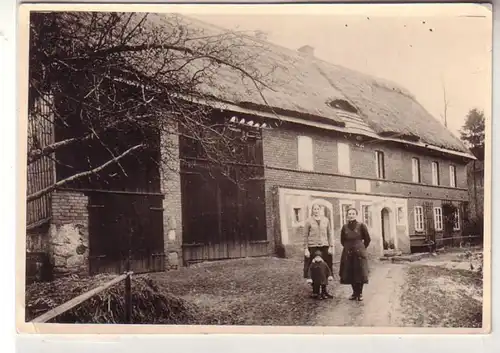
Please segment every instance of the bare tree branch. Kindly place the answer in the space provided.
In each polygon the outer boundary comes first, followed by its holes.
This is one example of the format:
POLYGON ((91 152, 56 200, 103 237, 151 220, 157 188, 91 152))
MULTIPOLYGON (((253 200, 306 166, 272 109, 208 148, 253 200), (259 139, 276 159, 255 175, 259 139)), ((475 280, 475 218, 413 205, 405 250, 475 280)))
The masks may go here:
MULTIPOLYGON (((28 196, 28 201, 49 193, 62 184, 81 179, 85 182, 98 182, 113 188, 117 178, 136 178, 136 169, 143 168, 148 176, 151 161, 159 168, 165 168, 178 158, 178 154, 160 146, 159 137, 175 134, 196 144, 207 163, 229 176, 228 165, 239 158, 245 145, 246 132, 229 130, 224 121, 213 121, 213 109, 196 103, 197 99, 213 98, 210 88, 220 91, 227 89, 219 80, 221 71, 235 75, 252 94, 258 94, 264 104, 269 105, 263 93, 264 89, 273 90, 270 77, 274 68, 264 73, 260 68, 259 56, 264 47, 240 33, 222 33, 190 27, 179 18, 151 14, 88 12, 59 12, 55 13, 33 13, 30 25, 30 71, 29 92, 30 102, 45 100, 47 95, 54 97, 50 112, 55 134, 55 142, 38 138, 43 130, 33 129, 27 159, 33 170, 44 161, 57 161, 59 180, 52 185, 36 186, 37 191, 28 196), (142 145, 141 153, 122 160, 119 151, 128 150, 142 145), (102 172, 103 166, 115 165, 102 172), (174 130, 174 125, 183 131, 174 130)), ((32 108, 30 119, 46 118, 32 108)))
POLYGON ((42 195, 46 194, 68 183, 83 177, 95 174, 104 169, 110 165, 116 163, 121 159, 132 152, 141 148, 145 145, 141 144, 132 147, 127 150, 120 155, 110 160, 96 168, 84 172, 78 173, 68 178, 59 181, 50 186, 36 192, 27 196, 27 200, 28 202, 38 198, 42 195))

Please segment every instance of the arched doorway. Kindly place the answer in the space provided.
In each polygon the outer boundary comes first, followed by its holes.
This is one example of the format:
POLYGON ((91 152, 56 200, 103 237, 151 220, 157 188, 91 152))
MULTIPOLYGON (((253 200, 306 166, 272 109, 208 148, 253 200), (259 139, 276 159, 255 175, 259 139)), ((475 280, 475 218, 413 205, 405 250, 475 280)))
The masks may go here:
POLYGON ((393 236, 391 231, 392 229, 390 221, 390 209, 386 207, 381 210, 381 225, 383 245, 383 249, 385 250, 394 249, 395 247, 393 236))

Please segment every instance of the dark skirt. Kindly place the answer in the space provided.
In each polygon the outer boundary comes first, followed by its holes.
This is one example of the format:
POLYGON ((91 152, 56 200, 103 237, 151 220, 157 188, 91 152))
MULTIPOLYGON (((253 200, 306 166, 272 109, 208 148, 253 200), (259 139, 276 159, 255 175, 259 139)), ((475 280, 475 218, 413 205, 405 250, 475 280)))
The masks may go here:
POLYGON ((322 257, 330 269, 330 270, 333 275, 333 255, 328 254, 328 251, 329 247, 327 246, 324 246, 320 247, 309 247, 308 249, 310 253, 310 257, 308 258, 304 256, 304 272, 303 274, 304 278, 308 278, 308 273, 309 267, 314 257, 314 253, 319 250, 322 252, 322 257))
POLYGON ((344 248, 342 252, 339 272, 340 280, 340 284, 364 284, 368 283, 368 278, 369 272, 367 255, 365 249, 348 249, 344 248))

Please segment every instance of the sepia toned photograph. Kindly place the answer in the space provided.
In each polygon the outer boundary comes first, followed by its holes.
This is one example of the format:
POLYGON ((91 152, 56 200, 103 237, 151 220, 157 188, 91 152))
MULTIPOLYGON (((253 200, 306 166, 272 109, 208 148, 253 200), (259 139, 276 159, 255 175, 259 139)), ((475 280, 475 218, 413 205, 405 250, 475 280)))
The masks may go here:
POLYGON ((164 327, 219 327, 221 333, 232 327, 305 328, 386 328, 411 333, 413 329, 462 329, 483 334, 490 329, 490 135, 492 94, 492 7, 488 4, 362 4, 213 6, 200 4, 171 6, 23 5, 19 11, 20 106, 20 176, 24 183, 18 260, 18 315, 23 325, 38 333, 46 324, 60 334, 68 324, 99 324, 92 329, 124 325, 164 327))

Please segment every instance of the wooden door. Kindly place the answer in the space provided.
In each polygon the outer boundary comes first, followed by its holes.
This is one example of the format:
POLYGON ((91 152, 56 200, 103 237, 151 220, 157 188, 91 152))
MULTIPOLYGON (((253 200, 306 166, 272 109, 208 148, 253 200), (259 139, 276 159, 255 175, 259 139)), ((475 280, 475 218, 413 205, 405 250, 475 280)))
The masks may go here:
POLYGON ((430 202, 424 202, 423 206, 424 212, 424 216, 425 228, 426 238, 427 242, 432 242, 430 243, 436 244, 436 233, 434 223, 434 221, 433 204, 430 202))
POLYGON ((164 271, 163 211, 162 202, 163 195, 122 194, 110 193, 95 193, 90 196, 89 209, 89 258, 91 274, 104 273, 122 273, 129 269, 136 273, 164 271))
POLYGON ((183 233, 183 258, 186 263, 210 260, 214 260, 252 256, 263 256, 269 254, 266 229, 265 196, 265 185, 263 179, 253 178, 238 182, 238 174, 237 170, 229 177, 222 175, 208 175, 202 172, 187 172, 182 175, 183 233))

